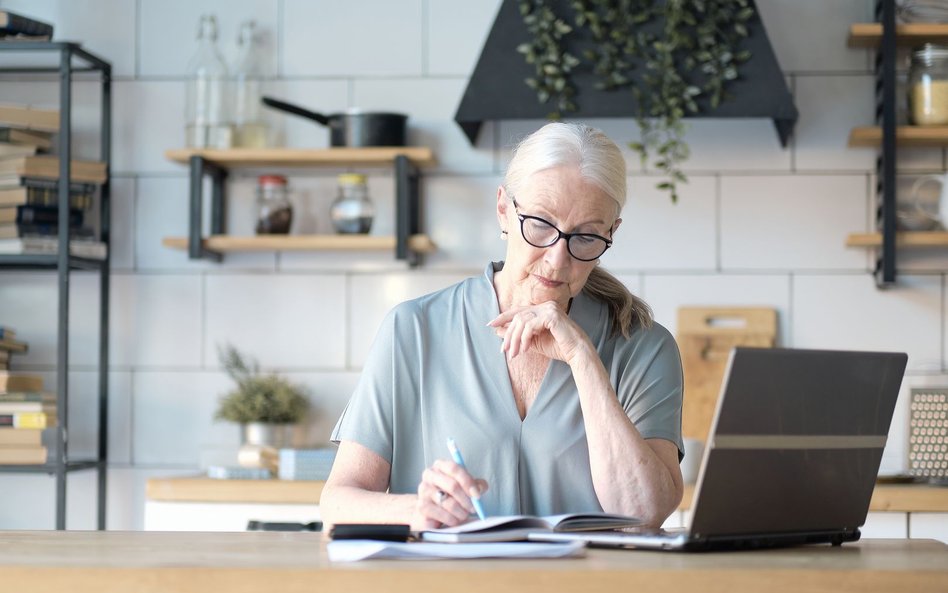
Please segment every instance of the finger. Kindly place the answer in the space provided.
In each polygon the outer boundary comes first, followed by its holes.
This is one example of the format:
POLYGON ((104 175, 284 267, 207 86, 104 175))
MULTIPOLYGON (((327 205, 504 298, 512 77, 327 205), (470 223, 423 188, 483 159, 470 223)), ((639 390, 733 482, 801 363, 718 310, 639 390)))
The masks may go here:
POLYGON ((464 522, 468 517, 467 513, 461 517, 457 516, 444 506, 437 504, 432 499, 424 499, 419 501, 419 506, 418 510, 420 515, 425 518, 425 522, 431 522, 437 525, 450 526, 454 526, 464 522))
POLYGON ((437 460, 432 466, 433 473, 441 473, 452 481, 453 489, 444 488, 442 481, 440 488, 459 501, 472 514, 475 510, 470 500, 471 497, 477 497, 486 490, 487 482, 482 479, 474 479, 465 468, 451 461, 443 460, 437 460))
MULTIPOLYGON (((425 473, 426 478, 437 490, 445 493, 445 497, 441 501, 441 506, 449 511, 462 517, 466 517, 475 511, 468 494, 472 486, 476 486, 474 480, 464 469, 452 462, 438 460, 425 473)), ((432 499, 435 500, 435 494, 432 494, 432 499)))

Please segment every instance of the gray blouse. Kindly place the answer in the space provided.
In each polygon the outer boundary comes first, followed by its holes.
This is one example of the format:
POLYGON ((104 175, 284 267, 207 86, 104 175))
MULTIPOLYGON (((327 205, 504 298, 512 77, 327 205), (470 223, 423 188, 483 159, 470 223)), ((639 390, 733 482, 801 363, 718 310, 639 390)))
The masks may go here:
MULTIPOLYGON (((396 306, 383 321, 368 356, 358 384, 331 437, 334 443, 349 439, 363 445, 391 463, 390 493, 415 493, 423 471, 437 459, 450 459, 445 440, 454 437, 472 475, 487 480, 490 489, 481 498, 487 515, 531 514, 542 515, 603 510, 593 489, 584 421, 575 384, 568 364, 552 361, 543 379, 535 401, 524 419, 519 418, 499 337, 486 324, 500 314, 492 276, 503 264, 488 264, 485 274, 396 306)), ((681 435, 682 371, 678 347, 668 330, 656 323, 649 329, 636 328, 629 339, 610 336, 610 317, 607 306, 583 293, 574 298, 568 315, 586 332, 596 347, 625 411, 643 437, 667 439, 683 450, 681 435)))

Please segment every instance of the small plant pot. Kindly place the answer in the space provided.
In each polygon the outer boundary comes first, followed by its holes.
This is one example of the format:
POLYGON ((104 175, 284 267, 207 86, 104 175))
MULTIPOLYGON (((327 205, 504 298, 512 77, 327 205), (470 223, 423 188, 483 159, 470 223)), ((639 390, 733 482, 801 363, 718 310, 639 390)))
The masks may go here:
POLYGON ((276 448, 293 447, 294 438, 295 424, 278 424, 253 422, 242 425, 242 444, 246 445, 269 446, 276 448))

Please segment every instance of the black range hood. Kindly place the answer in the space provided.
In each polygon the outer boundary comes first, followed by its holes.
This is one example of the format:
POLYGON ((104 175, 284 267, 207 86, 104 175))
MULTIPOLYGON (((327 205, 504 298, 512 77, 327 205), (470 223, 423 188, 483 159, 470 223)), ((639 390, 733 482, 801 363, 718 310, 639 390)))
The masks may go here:
MULTIPOLYGON (((528 40, 528 32, 520 14, 517 0, 504 0, 458 108, 455 119, 471 143, 475 143, 480 129, 485 121, 515 119, 545 119, 552 108, 551 103, 540 104, 534 91, 523 82, 533 75, 533 68, 515 48, 528 40)), ((748 34, 743 46, 752 53, 750 59, 741 66, 739 79, 731 82, 727 88, 727 98, 714 110, 703 104, 699 113, 687 117, 732 118, 768 118, 773 120, 782 145, 786 147, 798 117, 798 112, 755 5, 755 14, 747 24, 748 34)), ((574 70, 572 79, 576 89, 575 102, 579 110, 563 115, 570 119, 634 117, 634 101, 629 90, 605 91, 595 89, 596 76, 587 69, 581 67, 574 70)), ((571 9, 564 10, 569 1, 560 0, 552 4, 559 15, 572 15, 571 9)), ((575 30, 573 34, 577 46, 591 42, 583 37, 583 31, 575 30)), ((570 45, 566 49, 575 55, 580 55, 581 48, 570 45)))

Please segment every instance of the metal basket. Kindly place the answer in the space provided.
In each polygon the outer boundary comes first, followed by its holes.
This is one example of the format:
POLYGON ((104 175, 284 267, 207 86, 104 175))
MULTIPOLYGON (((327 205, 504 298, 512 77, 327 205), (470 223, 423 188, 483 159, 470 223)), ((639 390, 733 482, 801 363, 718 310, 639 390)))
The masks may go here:
POLYGON ((909 474, 915 477, 935 482, 948 484, 948 388, 913 388, 911 394, 909 429, 909 474))

